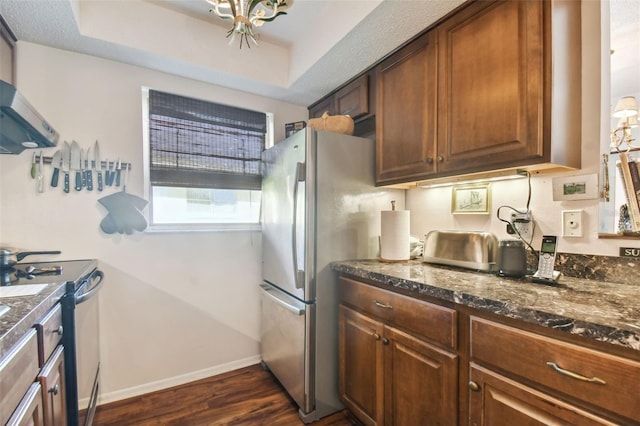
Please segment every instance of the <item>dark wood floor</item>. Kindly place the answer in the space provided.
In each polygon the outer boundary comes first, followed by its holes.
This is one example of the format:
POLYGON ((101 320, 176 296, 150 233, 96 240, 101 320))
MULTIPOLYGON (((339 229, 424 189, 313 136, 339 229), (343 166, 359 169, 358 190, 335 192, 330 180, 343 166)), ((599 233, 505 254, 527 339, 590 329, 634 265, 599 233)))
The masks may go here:
MULTIPOLYGON (((294 426, 305 425, 298 416, 296 407, 288 395, 271 374, 259 365, 255 365, 184 385, 104 405, 98 407, 94 420, 95 426, 120 425, 178 425, 182 426, 217 425, 245 425, 294 426)), ((343 411, 324 418, 311 424, 315 426, 349 426, 358 424, 347 412, 343 411)))

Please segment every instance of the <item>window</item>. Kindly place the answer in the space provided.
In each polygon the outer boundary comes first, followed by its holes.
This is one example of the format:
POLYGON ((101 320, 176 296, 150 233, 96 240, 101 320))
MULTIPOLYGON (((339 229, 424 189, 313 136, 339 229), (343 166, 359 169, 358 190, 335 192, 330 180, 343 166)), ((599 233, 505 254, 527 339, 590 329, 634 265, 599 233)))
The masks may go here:
POLYGON ((146 89, 144 106, 145 126, 145 177, 149 207, 149 221, 151 230, 246 229, 258 228, 261 194, 260 155, 271 136, 272 118, 269 114, 146 89))

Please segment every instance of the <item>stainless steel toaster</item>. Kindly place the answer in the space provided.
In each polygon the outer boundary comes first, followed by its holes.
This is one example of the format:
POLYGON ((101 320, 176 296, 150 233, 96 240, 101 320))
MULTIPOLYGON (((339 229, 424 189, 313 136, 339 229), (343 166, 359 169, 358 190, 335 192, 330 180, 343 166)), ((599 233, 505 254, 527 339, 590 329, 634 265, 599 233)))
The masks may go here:
POLYGON ((431 231, 425 236, 423 261, 427 263, 432 263, 455 266, 470 269, 488 272, 494 270, 497 261, 498 249, 498 241, 495 235, 489 232, 471 231, 431 231))

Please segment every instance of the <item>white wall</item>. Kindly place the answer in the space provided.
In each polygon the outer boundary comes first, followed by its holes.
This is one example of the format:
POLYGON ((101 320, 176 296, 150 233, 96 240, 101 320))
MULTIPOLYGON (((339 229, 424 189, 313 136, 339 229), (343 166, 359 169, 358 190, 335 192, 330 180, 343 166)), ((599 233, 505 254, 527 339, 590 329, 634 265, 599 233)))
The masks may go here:
MULTIPOLYGON (((607 140, 609 120, 601 116, 608 113, 607 100, 603 106, 601 91, 601 78, 609 78, 606 69, 601 74, 600 12, 601 2, 582 1, 582 121, 581 125, 582 139, 582 170, 557 174, 542 175, 532 178, 532 195, 530 207, 537 225, 533 246, 538 249, 542 234, 562 235, 561 211, 584 209, 584 233, 583 238, 559 238, 559 252, 618 256, 618 247, 639 247, 640 241, 634 240, 598 239, 598 229, 599 199, 576 201, 552 201, 552 177, 597 174, 600 182, 600 150, 601 140, 607 140)), ((497 220, 496 211, 499 206, 506 205, 518 208, 526 207, 528 189, 526 179, 496 182, 491 184, 492 200, 491 215, 450 215, 452 187, 408 190, 406 200, 407 208, 411 210, 411 233, 420 237, 432 230, 478 230, 494 232, 499 239, 510 239, 515 238, 506 233, 506 224, 497 220)), ((510 211, 503 208, 501 217, 508 217, 510 211)), ((602 65, 608 67, 606 60, 602 65)))
MULTIPOLYGON (((35 183, 28 175, 32 151, 25 151, 20 156, 0 156, 0 240, 3 244, 36 250, 62 250, 62 255, 51 259, 97 258, 106 275, 106 285, 100 294, 102 357, 102 385, 104 402, 214 374, 259 361, 259 302, 257 288, 261 275, 261 241, 259 232, 182 233, 138 233, 130 236, 102 234, 98 226, 106 212, 97 200, 116 191, 115 187, 106 189, 101 193, 84 191, 64 194, 61 187, 51 189, 47 183, 44 194, 37 193, 35 183)), ((128 192, 143 196, 141 103, 141 87, 145 86, 193 97, 275 113, 276 141, 284 136, 284 123, 307 119, 306 108, 123 64, 19 41, 17 52, 18 88, 61 134, 61 140, 76 140, 85 150, 99 140, 103 157, 131 162, 133 167, 127 188, 128 192)), ((45 171, 48 183, 52 170, 48 165, 45 171)), ((51 157, 56 149, 47 149, 43 153, 51 157)))

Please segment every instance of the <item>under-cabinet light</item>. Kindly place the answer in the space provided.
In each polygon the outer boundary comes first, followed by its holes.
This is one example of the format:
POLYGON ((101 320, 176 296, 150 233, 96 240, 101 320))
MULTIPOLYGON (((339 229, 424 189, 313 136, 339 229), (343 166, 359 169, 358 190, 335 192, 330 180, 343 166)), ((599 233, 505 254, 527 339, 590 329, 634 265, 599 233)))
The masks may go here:
POLYGON ((493 182, 497 181, 524 178, 528 176, 529 172, 523 169, 517 169, 513 170, 505 170, 490 172, 485 172, 468 175, 456 176, 436 179, 428 181, 419 182, 416 186, 423 188, 432 188, 449 186, 461 184, 470 184, 484 182, 493 182))

